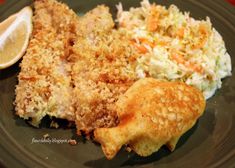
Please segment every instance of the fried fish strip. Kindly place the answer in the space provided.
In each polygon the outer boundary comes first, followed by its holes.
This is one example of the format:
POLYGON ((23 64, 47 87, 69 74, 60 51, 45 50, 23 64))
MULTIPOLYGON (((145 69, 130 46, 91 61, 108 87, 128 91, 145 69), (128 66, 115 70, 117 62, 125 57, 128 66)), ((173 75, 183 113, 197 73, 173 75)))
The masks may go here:
POLYGON ((202 115, 205 108, 205 101, 201 92, 195 88, 179 82, 163 82, 150 78, 146 78, 138 81, 132 86, 129 89, 117 102, 118 110, 118 114, 120 121, 119 125, 117 127, 109 128, 97 128, 94 132, 95 140, 100 143, 105 154, 108 159, 112 159, 124 144, 128 144, 132 150, 134 150, 139 156, 149 156, 154 152, 158 151, 161 146, 166 144, 171 151, 173 151, 180 137, 194 125, 198 118, 202 115))
POLYGON ((54 0, 35 0, 34 5, 35 8, 33 22, 33 34, 26 53, 21 64, 21 71, 18 77, 19 83, 16 88, 16 94, 15 107, 17 115, 25 119, 32 118, 32 125, 37 126, 39 125, 42 118, 47 115, 70 120, 75 120, 74 110, 72 106, 72 98, 71 75, 69 75, 71 71, 71 65, 67 62, 67 58, 69 55, 69 49, 76 35, 76 29, 78 18, 76 14, 65 5, 54 0))
POLYGON ((73 47, 73 52, 71 59, 74 63, 72 70, 72 78, 74 82, 74 104, 76 111, 76 122, 78 133, 79 135, 81 131, 88 133, 96 128, 103 127, 109 127, 114 126, 118 123, 115 103, 120 95, 124 94, 125 92, 136 79, 135 70, 133 65, 136 53, 135 49, 130 44, 129 36, 125 32, 114 30, 114 22, 108 8, 102 5, 97 7, 89 12, 84 16, 80 18, 79 26, 77 32, 80 32, 77 41, 73 47))

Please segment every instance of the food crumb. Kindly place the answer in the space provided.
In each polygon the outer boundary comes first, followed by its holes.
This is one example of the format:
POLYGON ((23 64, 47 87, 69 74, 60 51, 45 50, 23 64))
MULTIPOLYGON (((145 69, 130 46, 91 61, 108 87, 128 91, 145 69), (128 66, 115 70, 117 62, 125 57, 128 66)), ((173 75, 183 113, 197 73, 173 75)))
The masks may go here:
POLYGON ((129 152, 133 151, 132 150, 130 147, 126 147, 126 151, 129 152))
POLYGON ((49 133, 43 135, 44 140, 45 139, 47 139, 51 136, 48 134, 49 133))
POLYGON ((69 139, 71 140, 68 140, 68 143, 71 145, 77 145, 77 141, 73 139, 69 139))
POLYGON ((50 123, 50 127, 53 128, 57 128, 55 129, 59 128, 59 124, 57 122, 53 121, 50 123))

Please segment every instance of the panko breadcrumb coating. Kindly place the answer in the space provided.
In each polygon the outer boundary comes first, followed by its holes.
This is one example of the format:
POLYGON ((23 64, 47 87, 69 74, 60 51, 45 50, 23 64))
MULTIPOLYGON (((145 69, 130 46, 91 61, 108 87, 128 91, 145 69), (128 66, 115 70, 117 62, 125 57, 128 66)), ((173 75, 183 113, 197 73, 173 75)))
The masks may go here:
POLYGON ((69 50, 76 33, 76 25, 78 21, 77 15, 65 5, 54 0, 36 0, 34 4, 35 8, 33 22, 33 34, 26 53, 21 64, 21 71, 18 77, 19 83, 16 87, 16 98, 15 102, 17 115, 25 119, 32 119, 31 123, 35 126, 39 125, 42 118, 46 115, 52 116, 63 119, 74 120, 75 117, 72 105, 72 96, 71 77, 70 73, 71 69, 71 65, 67 62, 67 58, 69 55, 69 50))
POLYGON ((134 66, 136 53, 135 49, 129 45, 130 39, 128 35, 124 32, 115 30, 113 20, 108 8, 104 6, 98 6, 98 7, 89 12, 83 17, 80 20, 78 30, 80 33, 76 43, 73 47, 74 56, 73 54, 75 63, 72 70, 73 75, 72 76, 75 86, 74 91, 74 103, 76 111, 76 122, 78 133, 79 135, 81 130, 87 133, 96 128, 103 127, 108 127, 115 126, 118 122, 116 111, 115 103, 120 95, 122 95, 137 79, 134 66))
POLYGON ((81 131, 88 133, 96 128, 115 126, 118 122, 116 111, 115 103, 120 95, 124 93, 137 79, 135 73, 136 51, 134 47, 130 46, 130 37, 125 31, 121 31, 114 29, 114 22, 108 8, 102 5, 92 10, 82 17, 78 19, 75 13, 66 6, 53 0, 37 0, 35 3, 35 11, 33 36, 31 40, 26 54, 21 65, 21 71, 19 75, 19 83, 16 89, 16 111, 19 116, 25 119, 32 118, 32 125, 37 126, 45 115, 53 116, 57 118, 67 119, 76 122, 78 133, 81 131))
MULTIPOLYGON (((90 11, 79 19, 76 14, 65 5, 54 0, 36 0, 34 5, 35 7, 35 15, 33 19, 34 28, 32 37, 29 46, 21 64, 21 71, 18 77, 19 83, 16 88, 16 98, 15 102, 17 115, 25 119, 32 119, 32 125, 37 126, 40 124, 42 118, 47 115, 54 117, 75 121, 77 129, 79 135, 83 132, 88 135, 97 128, 114 127, 119 124, 118 107, 117 102, 126 92, 139 78, 136 72, 138 60, 141 55, 141 51, 137 50, 133 42, 132 34, 126 29, 116 29, 108 7, 101 5, 90 11)), ((137 96, 136 100, 140 99, 137 96)))

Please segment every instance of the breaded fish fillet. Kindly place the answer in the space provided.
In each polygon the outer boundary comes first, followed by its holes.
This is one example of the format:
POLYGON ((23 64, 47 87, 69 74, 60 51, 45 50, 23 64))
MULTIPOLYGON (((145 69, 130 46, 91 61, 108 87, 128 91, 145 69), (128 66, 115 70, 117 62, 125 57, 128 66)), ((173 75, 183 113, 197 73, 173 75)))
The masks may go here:
POLYGON ((118 109, 118 115, 120 122, 117 127, 109 128, 99 128, 94 131, 95 140, 101 143, 103 151, 108 159, 112 159, 124 144, 128 144, 135 152, 141 156, 146 156, 150 155, 154 152, 158 151, 161 146, 166 144, 171 151, 173 151, 180 137, 194 125, 197 120, 202 114, 205 108, 205 101, 202 93, 198 89, 179 82, 163 82, 150 78, 145 78, 138 81, 132 86, 129 89, 123 96, 121 96, 117 103, 118 109))
POLYGON ((25 119, 32 118, 32 125, 37 126, 45 115, 53 116, 60 118, 71 120, 75 120, 74 110, 72 104, 72 99, 71 74, 71 65, 66 61, 76 35, 76 28, 78 20, 77 15, 65 5, 54 0, 36 0, 34 4, 35 8, 33 22, 33 34, 26 53, 21 64, 21 71, 18 77, 19 83, 16 88, 16 98, 15 102, 17 115, 25 119))
POLYGON ((79 135, 81 130, 87 133, 96 128, 103 127, 109 127, 114 126, 118 123, 115 104, 119 96, 123 94, 137 78, 135 74, 134 65, 135 56, 137 55, 135 49, 130 46, 130 39, 127 33, 120 31, 114 30, 114 22, 108 8, 104 6, 99 6, 92 10, 80 19, 78 30, 79 34, 77 41, 73 47, 73 54, 71 54, 71 58, 74 62, 72 70, 72 77, 74 84, 74 104, 76 111, 76 122, 78 133, 79 135))

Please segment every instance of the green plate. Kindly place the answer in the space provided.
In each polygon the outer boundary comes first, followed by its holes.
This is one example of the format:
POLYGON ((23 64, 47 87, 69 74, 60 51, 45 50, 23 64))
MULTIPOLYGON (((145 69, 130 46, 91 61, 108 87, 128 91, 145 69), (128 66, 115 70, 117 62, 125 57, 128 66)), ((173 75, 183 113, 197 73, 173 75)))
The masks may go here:
MULTIPOLYGON (((207 102, 207 107, 205 113, 193 128, 184 135, 180 140, 175 151, 171 153, 163 146, 158 153, 154 153, 151 157, 143 158, 139 157, 133 153, 128 153, 122 149, 113 160, 109 161, 105 158, 99 145, 93 143, 76 136, 75 129, 50 129, 46 127, 39 129, 34 128, 29 125, 23 120, 14 115, 14 108, 13 103, 15 95, 14 90, 17 83, 17 75, 20 71, 19 66, 19 62, 17 64, 7 69, 0 71, 0 167, 12 167, 16 168, 27 167, 53 167, 57 168, 64 167, 75 168, 86 167, 102 167, 106 168, 123 167, 146 167, 169 168, 191 168, 216 167, 235 168, 235 75, 224 80, 222 88, 215 93, 217 94, 207 102), (57 142, 32 143, 33 140, 42 138, 47 132, 57 142), (79 141, 77 146, 72 146, 65 143, 59 143, 59 140, 66 140, 71 138, 75 138, 79 141)), ((168 6, 172 3, 177 5, 183 11, 190 11, 192 16, 198 19, 203 19, 208 15, 211 19, 214 27, 222 34, 228 50, 232 58, 233 65, 235 65, 235 7, 222 0, 159 0, 158 3, 168 6)), ((120 0, 75 0, 67 0, 66 3, 78 13, 82 14, 99 4, 107 4, 115 14, 115 6, 120 0)), ((0 5, 0 21, 27 5, 33 4, 31 0, 5 0, 4 5, 0 5)), ((121 0, 126 8, 139 5, 139 0, 121 0)))

